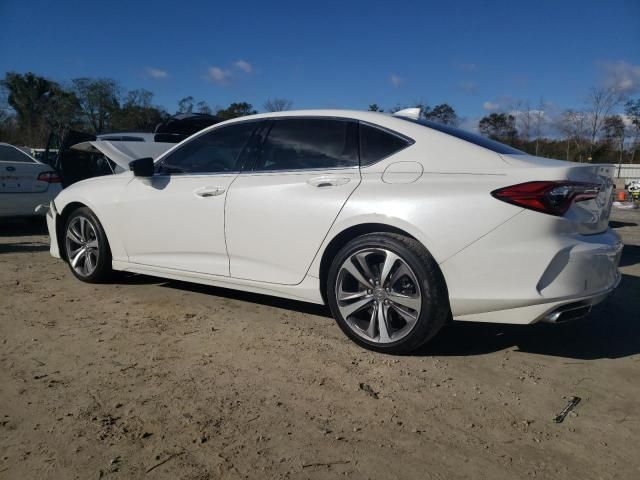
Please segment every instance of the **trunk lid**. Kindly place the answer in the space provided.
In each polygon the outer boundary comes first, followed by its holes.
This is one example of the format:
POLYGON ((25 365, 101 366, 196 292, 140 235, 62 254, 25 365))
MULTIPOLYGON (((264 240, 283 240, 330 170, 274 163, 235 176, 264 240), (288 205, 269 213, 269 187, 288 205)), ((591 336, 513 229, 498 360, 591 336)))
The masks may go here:
POLYGON ((505 162, 514 168, 509 170, 509 175, 513 174, 524 181, 549 180, 580 182, 599 185, 599 192, 596 198, 573 203, 563 217, 573 225, 573 231, 582 234, 596 234, 607 230, 612 206, 614 190, 614 166, 605 164, 587 164, 562 161, 526 155, 501 155, 505 162))
POLYGON ((36 160, 19 149, 10 145, 5 144, 0 146, 0 193, 37 193, 47 191, 49 183, 38 180, 39 174, 48 171, 52 171, 50 167, 36 160))
POLYGON ((140 158, 151 157, 155 159, 174 145, 173 143, 153 142, 112 141, 104 140, 94 140, 80 143, 72 146, 73 150, 81 151, 91 153, 101 153, 110 160, 114 162, 119 168, 116 172, 128 170, 130 162, 140 158))

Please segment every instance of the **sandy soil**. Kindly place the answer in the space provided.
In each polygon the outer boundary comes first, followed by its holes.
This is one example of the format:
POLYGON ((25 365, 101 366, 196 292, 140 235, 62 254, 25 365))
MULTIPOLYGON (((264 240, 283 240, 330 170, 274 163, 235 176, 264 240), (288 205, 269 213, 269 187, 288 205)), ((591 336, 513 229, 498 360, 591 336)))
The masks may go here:
POLYGON ((363 351, 345 338, 324 309, 305 304, 141 276, 127 276, 118 283, 95 286, 78 282, 63 263, 50 257, 43 225, 0 222, 0 477, 9 479, 44 478, 158 478, 169 479, 248 478, 457 479, 571 478, 590 479, 640 479, 640 212, 615 212, 612 224, 625 239, 622 286, 586 320, 570 324, 521 327, 457 323, 447 328, 432 344, 414 356, 396 358, 363 351), (561 425, 552 420, 574 394, 583 400, 561 425))

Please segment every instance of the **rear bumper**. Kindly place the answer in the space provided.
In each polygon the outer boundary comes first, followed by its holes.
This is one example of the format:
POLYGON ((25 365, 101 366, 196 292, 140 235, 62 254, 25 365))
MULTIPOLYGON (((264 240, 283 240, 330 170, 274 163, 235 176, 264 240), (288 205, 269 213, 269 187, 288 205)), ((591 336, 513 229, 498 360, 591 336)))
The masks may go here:
POLYGON ((455 316, 453 320, 495 323, 520 324, 545 323, 559 323, 563 321, 581 318, 588 315, 592 307, 606 299, 608 295, 612 293, 620 282, 621 277, 619 273, 614 282, 609 288, 589 296, 566 298, 549 302, 535 304, 526 306, 465 315, 455 316))
POLYGON ((61 258, 58 242, 56 227, 58 214, 55 208, 55 205, 53 201, 50 202, 50 207, 46 213, 46 220, 49 233, 50 241, 50 253, 53 257, 57 258, 61 258))
POLYGON ((36 206, 40 204, 48 204, 61 190, 60 184, 50 184, 47 190, 43 192, 31 193, 4 193, 0 194, 0 217, 29 216, 33 216, 42 215, 42 213, 35 213, 36 206))
POLYGON ((600 234, 584 235, 563 232, 558 228, 541 228, 539 222, 523 213, 440 265, 448 286, 452 312, 454 320, 523 324, 535 323, 544 320, 562 308, 584 307, 583 312, 602 300, 617 287, 621 277, 618 268, 623 246, 617 234, 610 229, 600 234))

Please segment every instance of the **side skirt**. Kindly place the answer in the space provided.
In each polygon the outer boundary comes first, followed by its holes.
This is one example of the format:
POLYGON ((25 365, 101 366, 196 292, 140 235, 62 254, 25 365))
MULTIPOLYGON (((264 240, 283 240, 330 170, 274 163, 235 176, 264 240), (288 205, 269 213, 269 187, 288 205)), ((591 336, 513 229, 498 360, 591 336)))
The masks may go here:
POLYGON ((290 299, 318 304, 324 304, 320 291, 319 279, 307 275, 299 285, 284 285, 239 279, 229 277, 190 272, 113 260, 111 267, 115 270, 135 273, 194 283, 209 285, 290 299))

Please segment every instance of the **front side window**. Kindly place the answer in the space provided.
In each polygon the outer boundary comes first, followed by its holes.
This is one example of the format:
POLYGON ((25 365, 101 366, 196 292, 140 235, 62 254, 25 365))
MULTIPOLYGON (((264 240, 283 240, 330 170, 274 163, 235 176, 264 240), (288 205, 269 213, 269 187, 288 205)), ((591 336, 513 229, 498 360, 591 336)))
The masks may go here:
POLYGON ((28 155, 17 148, 7 145, 0 145, 0 161, 5 162, 35 163, 34 159, 28 155))
POLYGON ((256 170, 284 170, 317 169, 356 167, 358 163, 357 126, 355 122, 331 119, 287 119, 285 120, 275 120, 262 146, 261 154, 254 168, 256 170))
POLYGON ((160 162, 156 171, 161 174, 184 173, 220 173, 238 171, 238 158, 256 126, 256 122, 243 122, 213 130, 190 141, 173 152, 160 162))

